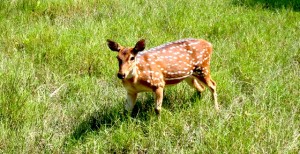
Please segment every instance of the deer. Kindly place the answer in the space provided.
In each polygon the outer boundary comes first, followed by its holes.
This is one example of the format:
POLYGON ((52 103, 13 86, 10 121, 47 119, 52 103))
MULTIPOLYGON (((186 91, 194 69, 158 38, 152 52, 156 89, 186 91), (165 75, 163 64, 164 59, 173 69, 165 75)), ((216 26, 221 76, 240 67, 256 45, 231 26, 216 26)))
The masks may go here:
POLYGON ((217 99, 216 82, 211 78, 210 71, 210 61, 213 49, 211 43, 203 39, 197 39, 189 38, 167 43, 144 51, 146 44, 144 39, 142 39, 137 42, 134 47, 124 47, 114 41, 107 39, 107 44, 111 51, 118 52, 117 58, 119 66, 117 77, 122 80, 122 83, 127 92, 127 100, 125 104, 125 110, 131 113, 135 105, 138 93, 143 92, 153 92, 155 95, 155 114, 160 115, 162 107, 164 89, 166 86, 175 85, 184 80, 192 87, 196 89, 200 94, 204 91, 206 86, 211 92, 215 109, 219 112, 219 107, 217 99))

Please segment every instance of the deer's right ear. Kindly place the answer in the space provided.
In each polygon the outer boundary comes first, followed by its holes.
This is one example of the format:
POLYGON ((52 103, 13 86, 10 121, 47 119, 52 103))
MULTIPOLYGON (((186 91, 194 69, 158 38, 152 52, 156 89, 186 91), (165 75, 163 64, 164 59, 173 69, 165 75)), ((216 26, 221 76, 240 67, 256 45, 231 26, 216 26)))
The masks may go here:
POLYGON ((134 48, 134 53, 137 54, 139 52, 144 50, 145 48, 145 41, 146 40, 142 39, 140 40, 136 43, 136 44, 134 48))
POLYGON ((107 44, 109 48, 113 51, 115 51, 119 52, 119 51, 121 48, 121 46, 117 43, 111 40, 107 39, 107 44))

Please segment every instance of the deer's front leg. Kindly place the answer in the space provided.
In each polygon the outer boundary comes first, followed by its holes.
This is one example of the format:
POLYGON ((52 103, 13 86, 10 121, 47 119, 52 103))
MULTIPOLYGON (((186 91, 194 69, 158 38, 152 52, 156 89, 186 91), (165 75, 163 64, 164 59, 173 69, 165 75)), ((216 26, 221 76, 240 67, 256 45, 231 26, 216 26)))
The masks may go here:
POLYGON ((163 98, 163 89, 164 88, 161 87, 157 88, 154 92, 156 97, 154 98, 156 99, 155 102, 156 103, 155 106, 155 111, 157 115, 159 115, 161 110, 163 98))
POLYGON ((125 105, 125 109, 129 112, 131 112, 133 109, 136 102, 137 94, 138 93, 127 92, 127 103, 125 105))

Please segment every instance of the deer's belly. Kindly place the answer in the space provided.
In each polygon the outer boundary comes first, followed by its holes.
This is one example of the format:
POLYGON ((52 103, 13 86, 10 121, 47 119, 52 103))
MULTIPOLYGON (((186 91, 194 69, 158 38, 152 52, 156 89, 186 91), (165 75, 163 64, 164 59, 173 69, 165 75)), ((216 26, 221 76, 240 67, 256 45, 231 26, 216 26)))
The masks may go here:
POLYGON ((170 86, 175 85, 179 83, 185 79, 184 77, 184 79, 180 79, 166 80, 165 82, 166 86, 170 86))
POLYGON ((146 82, 148 81, 139 80, 136 82, 135 82, 132 80, 123 80, 123 85, 128 92, 132 92, 136 93, 139 92, 143 92, 152 91, 153 89, 153 87, 151 87, 150 83, 146 82))

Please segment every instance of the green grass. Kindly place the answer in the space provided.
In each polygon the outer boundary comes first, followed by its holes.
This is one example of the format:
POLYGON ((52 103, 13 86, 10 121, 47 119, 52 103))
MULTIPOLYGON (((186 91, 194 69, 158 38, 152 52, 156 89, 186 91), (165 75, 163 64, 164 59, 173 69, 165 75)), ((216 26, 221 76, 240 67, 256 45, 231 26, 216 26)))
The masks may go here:
POLYGON ((0 153, 163 153, 300 153, 300 139, 300 22, 299 1, 282 1, 275 3, 271 1, 255 0, 216 0, 191 1, 177 0, 154 1, 128 0, 124 1, 110 0, 69 1, 55 0, 47 1, 17 0, 15 1, 0 1, 0 153), (221 105, 221 113, 216 113, 207 89, 200 99, 187 84, 183 83, 166 89, 161 117, 157 118, 154 111, 153 97, 151 93, 143 93, 139 95, 137 105, 138 115, 134 118, 123 115, 123 106, 127 93, 116 76, 117 68, 116 53, 111 52, 106 45, 105 39, 113 39, 125 46, 132 46, 141 38, 147 39, 147 48, 154 47, 167 42, 189 37, 206 39, 214 45, 214 51, 211 63, 212 76, 218 85, 218 98, 221 105))

